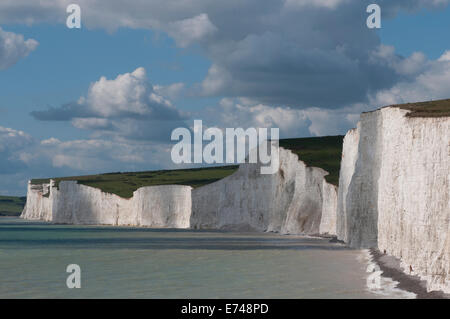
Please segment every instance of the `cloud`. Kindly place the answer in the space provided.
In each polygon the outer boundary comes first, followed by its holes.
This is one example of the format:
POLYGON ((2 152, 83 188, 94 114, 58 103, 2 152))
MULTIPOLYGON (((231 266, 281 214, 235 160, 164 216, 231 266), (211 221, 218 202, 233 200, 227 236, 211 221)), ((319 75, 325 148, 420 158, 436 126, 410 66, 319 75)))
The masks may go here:
POLYGON ((396 55, 393 47, 381 46, 373 54, 372 63, 388 63, 399 76, 400 81, 388 89, 380 90, 368 95, 366 103, 355 103, 336 109, 309 107, 301 110, 288 107, 262 104, 254 100, 225 98, 221 100, 218 107, 211 108, 206 116, 210 124, 215 122, 224 127, 279 127, 281 137, 319 136, 345 134, 347 130, 355 126, 360 117, 360 113, 388 105, 419 101, 434 100, 448 98, 450 94, 450 51, 446 51, 436 60, 428 60, 422 53, 413 53, 409 58, 402 58, 396 55))
MULTIPOLYGON (((374 56, 379 50, 381 42, 377 32, 366 27, 367 7, 371 0, 354 1, 344 0, 278 0, 270 1, 250 0, 244 1, 232 0, 228 1, 188 0, 167 4, 166 0, 138 1, 127 1, 111 0, 106 7, 102 1, 79 0, 83 16, 83 26, 90 28, 103 28, 111 31, 121 27, 151 29, 168 33, 181 48, 199 44, 203 53, 212 63, 209 71, 203 82, 193 88, 191 93, 203 96, 247 97, 268 105, 284 105, 300 109, 315 107, 335 109, 356 103, 368 103, 367 96, 381 90, 386 90, 405 80, 411 80, 420 69, 421 59, 420 53, 407 58, 397 56, 397 62, 393 63, 392 56, 374 56)), ((40 2, 22 0, 18 1, 3 1, 0 5, 0 19, 3 23, 30 22, 65 22, 65 16, 60 13, 71 2, 65 0, 40 2)), ((381 0, 377 2, 382 8, 383 19, 393 18, 400 12, 411 12, 424 8, 440 8, 449 4, 450 0, 381 0)))
POLYGON ((4 31, 0 26, 0 70, 6 69, 17 63, 21 59, 27 56, 31 52, 36 49, 38 45, 37 41, 33 39, 29 39, 25 40, 23 35, 17 34, 10 32, 4 31))
POLYGON ((450 88, 448 84, 450 81, 450 51, 446 51, 440 58, 434 61, 424 61, 427 67, 416 74, 412 80, 404 81, 399 82, 389 89, 379 91, 369 96, 370 104, 376 107, 394 104, 421 101, 443 99, 450 97, 450 88))
MULTIPOLYGON (((132 0, 125 2, 118 0, 99 1, 83 0, 78 0, 77 4, 81 6, 83 17, 83 25, 92 28, 101 28, 112 30, 122 27, 143 28, 156 28, 163 29, 176 22, 191 19, 200 15, 207 15, 210 21, 228 19, 233 16, 247 16, 252 24, 255 17, 277 15, 281 8, 291 10, 295 7, 302 10, 309 7, 315 9, 341 9, 344 5, 359 2, 366 7, 372 0, 353 1, 349 0, 276 0, 264 3, 258 0, 252 0, 242 1, 238 0, 222 1, 213 3, 209 0, 184 0, 169 4, 164 0, 154 0, 150 1, 132 0), (224 19, 216 19, 221 14, 224 19)), ((65 23, 67 16, 65 12, 66 7, 74 1, 68 0, 48 0, 44 1, 26 0, 3 0, 0 4, 0 20, 2 24, 15 23, 24 23, 29 25, 46 22, 58 23, 65 23)), ((411 11, 423 8, 440 8, 449 4, 449 0, 380 0, 376 2, 391 16, 406 10, 411 11)), ((249 24, 245 21, 234 19, 235 24, 249 24)))
POLYGON ((145 69, 141 67, 130 73, 121 74, 111 81, 102 76, 97 82, 91 84, 86 100, 80 101, 86 105, 93 115, 97 115, 104 118, 127 118, 142 117, 162 120, 167 119, 182 118, 181 113, 172 106, 170 102, 159 95, 155 93, 151 84, 147 82, 146 73, 145 69))
POLYGON ((89 128, 85 127, 84 129, 89 129, 94 130, 92 134, 92 138, 128 139, 139 141, 155 141, 165 143, 169 143, 172 130, 179 127, 186 127, 186 121, 177 120, 167 121, 144 121, 137 119, 123 119, 121 120, 116 120, 110 121, 110 127, 103 129, 101 127, 89 128))
POLYGON ((33 138, 25 132, 0 126, 0 193, 24 195, 26 191, 26 181, 32 178, 39 178, 65 176, 72 176, 117 171, 138 171, 154 169, 175 168, 170 159, 170 145, 163 143, 155 143, 147 141, 139 141, 123 139, 86 139, 62 141, 54 137, 40 141, 33 138))
POLYGON ((31 136, 22 131, 12 129, 0 126, 0 174, 9 173, 14 173, 24 168, 24 164, 20 159, 20 150, 21 150, 29 146, 34 142, 31 136))
POLYGON ((112 123, 108 119, 102 118, 73 118, 71 122, 73 126, 80 129, 89 130, 94 130, 99 129, 106 130, 111 129, 113 128, 112 123))
POLYGON ((132 72, 118 75, 115 79, 109 80, 103 77, 90 85, 87 95, 80 97, 77 101, 43 111, 34 111, 30 114, 38 120, 47 121, 70 121, 75 128, 94 131, 94 137, 109 136, 120 136, 126 138, 157 140, 168 140, 172 128, 181 126, 188 115, 174 107, 171 102, 159 93, 163 90, 165 94, 175 94, 175 91, 182 88, 176 86, 155 89, 147 80, 145 68, 139 68, 132 72))
POLYGON ((201 85, 202 94, 207 95, 218 95, 228 87, 232 85, 233 80, 231 75, 227 69, 215 64, 213 64, 209 69, 206 77, 203 81, 201 85))
POLYGON ((420 52, 415 52, 409 57, 405 58, 396 54, 394 46, 390 46, 381 44, 375 50, 371 52, 370 59, 371 63, 384 65, 389 67, 393 69, 400 77, 400 79, 402 75, 405 79, 411 79, 411 77, 416 75, 425 70, 429 66, 429 62, 424 54, 420 52))
POLYGON ((32 139, 31 136, 22 131, 4 127, 0 126, 0 151, 12 150, 28 145, 32 139))
POLYGON ((98 172, 99 168, 104 171, 144 169, 150 166, 161 166, 161 163, 167 163, 168 147, 160 144, 146 143, 141 143, 129 141, 116 141, 97 139, 62 141, 53 138, 51 139, 42 141, 37 148, 37 157, 42 158, 48 158, 54 168, 61 168, 72 169, 82 173, 98 172))
POLYGON ((368 106, 364 105, 355 105, 337 110, 331 110, 316 108, 309 108, 300 110, 287 107, 264 105, 248 99, 238 99, 224 98, 220 102, 218 107, 212 107, 196 115, 196 118, 204 120, 207 126, 217 126, 222 129, 229 127, 233 128, 240 127, 245 129, 250 127, 259 128, 279 128, 280 132, 280 138, 288 138, 314 136, 337 135, 342 134, 355 125, 361 111, 366 111, 368 106))
POLYGON ((169 99, 172 100, 179 98, 183 93, 186 89, 186 87, 184 83, 178 82, 180 83, 174 83, 166 86, 160 85, 155 85, 154 88, 155 92, 160 95, 169 99))
POLYGON ((324 136, 343 135, 351 128, 355 127, 360 115, 360 109, 355 114, 355 110, 350 108, 345 108, 337 110, 331 110, 316 108, 304 109, 305 115, 309 120, 311 124, 308 128, 309 132, 312 136, 324 136))
POLYGON ((324 7, 330 9, 334 9, 344 2, 348 2, 350 0, 286 0, 285 3, 285 7, 289 9, 298 9, 304 7, 310 6, 311 7, 324 7))
POLYGON ((256 103, 252 101, 244 99, 233 99, 225 98, 220 101, 219 108, 213 108, 209 110, 209 121, 210 125, 219 125, 223 128, 232 127, 230 128, 241 127, 245 129, 250 127, 261 128, 268 128, 275 127, 280 128, 280 135, 285 137, 304 136, 309 135, 308 129, 309 121, 302 110, 297 110, 289 108, 275 107, 256 103))
MULTIPOLYGON (((339 5, 339 10, 332 10, 319 6, 302 7, 302 10, 287 10, 282 8, 270 13, 263 19, 254 21, 252 27, 245 25, 243 30, 229 36, 220 27, 231 28, 232 26, 215 23, 223 35, 220 39, 221 43, 209 42, 206 49, 213 63, 201 87, 200 94, 210 96, 238 96, 249 97, 265 104, 282 104, 297 108, 320 107, 333 109, 354 103, 366 101, 368 93, 391 87, 401 78, 398 72, 388 63, 374 62, 371 58, 374 51, 378 50, 380 43, 378 35, 367 28, 365 22, 366 16, 363 2, 343 2, 339 5), (238 33, 247 30, 242 34, 238 33)), ((211 16, 213 23, 215 17, 211 16)))
POLYGON ((209 19, 207 14, 202 13, 192 18, 182 20, 169 23, 167 30, 168 34, 174 38, 178 46, 183 47, 187 47, 193 43, 200 42, 204 40, 216 32, 217 28, 213 25, 209 19))
MULTIPOLYGON (((170 120, 183 118, 183 114, 178 110, 166 99, 156 93, 151 84, 147 81, 145 69, 141 67, 132 72, 118 75, 115 79, 109 80, 105 77, 102 77, 97 81, 91 84, 86 97, 80 97, 78 101, 66 104, 58 108, 51 108, 45 111, 34 111, 31 113, 36 119, 49 121, 53 120, 62 121, 70 120, 76 118, 95 118, 100 126, 105 126, 105 122, 98 119, 108 119, 133 118, 159 120, 170 120)), ((96 123, 91 120, 90 124, 96 123)))

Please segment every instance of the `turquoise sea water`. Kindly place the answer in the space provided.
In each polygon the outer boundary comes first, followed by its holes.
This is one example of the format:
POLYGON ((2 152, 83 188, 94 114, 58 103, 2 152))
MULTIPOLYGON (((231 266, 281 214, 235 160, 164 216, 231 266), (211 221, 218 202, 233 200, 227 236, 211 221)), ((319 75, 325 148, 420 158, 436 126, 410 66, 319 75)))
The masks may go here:
POLYGON ((331 243, 326 239, 254 233, 235 233, 216 231, 203 231, 96 226, 52 225, 44 222, 26 221, 14 218, 0 218, 0 298, 377 298, 366 290, 366 264, 358 258, 361 252, 347 249, 341 245, 331 243), (66 267, 70 264, 78 264, 81 268, 81 289, 68 289, 66 285, 66 267))

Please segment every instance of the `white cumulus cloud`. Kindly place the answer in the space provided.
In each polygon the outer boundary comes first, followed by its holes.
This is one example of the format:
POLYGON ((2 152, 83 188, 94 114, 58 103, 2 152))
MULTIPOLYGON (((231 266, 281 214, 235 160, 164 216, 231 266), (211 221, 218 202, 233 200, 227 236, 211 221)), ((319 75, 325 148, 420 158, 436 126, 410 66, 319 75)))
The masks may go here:
POLYGON ((70 121, 75 128, 94 131, 93 136, 97 137, 104 136, 119 136, 128 138, 156 140, 169 140, 171 128, 180 126, 188 114, 177 109, 163 94, 170 95, 183 88, 177 85, 165 87, 154 87, 148 82, 145 69, 141 67, 129 73, 119 74, 115 79, 109 79, 102 77, 97 81, 91 84, 86 95, 81 97, 75 102, 68 103, 62 106, 42 111, 35 111, 31 113, 36 119, 46 121, 70 121))
POLYGON ((370 96, 370 103, 373 107, 377 107, 394 104, 441 99, 450 98, 450 51, 445 51, 438 60, 426 61, 427 67, 415 76, 413 80, 403 81, 396 84, 391 88, 377 92, 370 96))
POLYGON ((37 41, 33 39, 29 39, 25 40, 23 35, 5 31, 0 27, 0 70, 6 69, 17 63, 20 59, 25 57, 29 55, 29 53, 36 49, 38 45, 37 41))

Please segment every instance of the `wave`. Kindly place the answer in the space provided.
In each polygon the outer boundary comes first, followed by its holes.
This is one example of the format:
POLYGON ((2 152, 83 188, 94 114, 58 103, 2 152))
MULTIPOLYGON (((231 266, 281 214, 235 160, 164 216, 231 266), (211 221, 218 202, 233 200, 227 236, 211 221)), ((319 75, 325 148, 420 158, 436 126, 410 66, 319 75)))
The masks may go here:
POLYGON ((367 290, 372 293, 386 298, 399 299, 413 299, 417 298, 417 294, 404 290, 397 287, 399 282, 392 279, 393 278, 382 276, 383 272, 380 267, 375 261, 371 253, 368 249, 364 249, 359 257, 359 259, 367 264, 366 272, 368 273, 366 280, 367 286, 367 290))

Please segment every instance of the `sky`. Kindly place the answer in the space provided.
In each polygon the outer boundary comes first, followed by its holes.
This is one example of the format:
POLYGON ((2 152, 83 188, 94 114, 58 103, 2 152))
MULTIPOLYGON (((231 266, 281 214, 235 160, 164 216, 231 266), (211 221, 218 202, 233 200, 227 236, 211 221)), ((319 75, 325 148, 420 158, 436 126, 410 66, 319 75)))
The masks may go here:
POLYGON ((357 123, 360 113, 386 105, 450 97, 450 0, 243 0, 216 1, 200 0, 98 1, 76 0, 1 0, 0 5, 0 195, 25 195, 27 181, 32 178, 82 175, 109 172, 180 168, 170 160, 171 131, 178 127, 192 127, 194 119, 202 119, 206 127, 278 127, 282 138, 344 134, 357 123), (366 7, 373 2, 381 7, 381 29, 368 29, 366 7), (81 7, 81 29, 68 29, 66 8, 72 2, 81 7))

